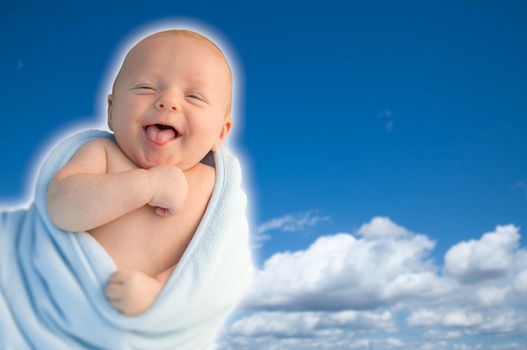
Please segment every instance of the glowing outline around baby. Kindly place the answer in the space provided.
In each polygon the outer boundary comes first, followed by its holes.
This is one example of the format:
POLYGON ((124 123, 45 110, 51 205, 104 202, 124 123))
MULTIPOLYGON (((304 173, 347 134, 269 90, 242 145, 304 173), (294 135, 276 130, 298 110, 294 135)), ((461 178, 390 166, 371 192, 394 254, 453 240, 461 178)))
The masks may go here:
MULTIPOLYGON (((15 210, 19 208, 26 208, 30 206, 33 200, 37 176, 42 164, 53 148, 59 141, 87 129, 95 129, 108 130, 107 121, 107 96, 112 86, 113 82, 126 55, 133 46, 143 38, 154 33, 166 30, 179 28, 192 30, 207 36, 220 47, 228 62, 233 73, 232 100, 231 114, 235 120, 233 129, 225 142, 230 148, 234 149, 240 159, 244 176, 243 183, 251 198, 247 206, 247 214, 250 226, 255 228, 253 218, 258 195, 251 181, 251 174, 252 164, 241 149, 237 148, 231 139, 236 139, 239 130, 243 128, 243 115, 241 105, 244 82, 241 66, 235 52, 225 39, 208 25, 194 19, 181 17, 158 20, 142 26, 127 36, 115 51, 97 91, 97 98, 95 108, 96 120, 89 122, 79 122, 62 128, 47 139, 45 145, 32 156, 30 176, 27 177, 24 191, 21 199, 12 201, 0 202, 0 210, 15 210)), ((255 262, 259 262, 260 258, 256 249, 253 244, 252 252, 255 262)))

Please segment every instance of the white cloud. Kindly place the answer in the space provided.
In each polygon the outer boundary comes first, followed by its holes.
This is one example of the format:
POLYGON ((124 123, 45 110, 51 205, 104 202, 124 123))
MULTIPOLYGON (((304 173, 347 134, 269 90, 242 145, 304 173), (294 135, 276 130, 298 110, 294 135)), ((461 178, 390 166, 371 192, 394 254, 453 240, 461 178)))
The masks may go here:
POLYGON ((513 281, 514 289, 518 292, 527 295, 527 269, 523 271, 519 272, 513 281))
POLYGON ((442 313, 437 310, 428 310, 424 309, 415 311, 409 316, 407 321, 409 325, 425 327, 435 326, 439 325, 449 327, 474 327, 482 324, 484 320, 483 316, 477 312, 470 312, 463 310, 450 310, 442 313))
POLYGON ((495 335, 519 336, 527 339, 527 312, 522 309, 516 309, 514 305, 508 305, 505 301, 499 307, 489 308, 480 308, 466 307, 462 304, 453 304, 446 306, 435 308, 412 310, 406 321, 409 326, 414 327, 419 327, 429 330, 423 335, 433 338, 454 339, 466 335, 476 337, 490 334, 495 335), (438 327, 449 331, 447 334, 437 330, 438 327))
POLYGON ((445 274, 465 283, 479 282, 483 280, 504 277, 510 272, 513 266, 516 252, 518 252, 518 245, 520 236, 518 228, 512 225, 498 226, 495 232, 485 233, 480 240, 476 240, 464 241, 453 246, 447 253, 445 257, 445 274))
POLYGON ((428 328, 422 335, 422 337, 426 339, 443 340, 449 340, 461 338, 464 334, 460 331, 447 331, 439 330, 432 328, 433 329, 428 328))
POLYGON ((502 304, 506 299, 510 292, 510 288, 504 287, 500 287, 488 286, 490 287, 480 289, 476 291, 475 295, 480 304, 484 306, 494 306, 502 304))
POLYGON ((498 310, 497 312, 489 313, 485 323, 480 326, 479 330, 485 333, 500 334, 511 334, 516 333, 524 335, 522 336, 527 336, 527 313, 523 311, 511 309, 506 309, 504 310, 498 310))
POLYGON ((287 214, 277 218, 274 218, 264 222, 257 226, 255 233, 251 235, 251 239, 254 249, 259 249, 264 242, 269 240, 273 237, 266 232, 274 230, 288 232, 297 232, 304 231, 315 226, 320 222, 329 220, 328 216, 320 215, 317 210, 311 210, 303 213, 291 214, 287 214))
POLYGON ((403 348, 428 349, 483 349, 527 347, 527 250, 521 248, 519 228, 513 225, 497 226, 494 231, 483 234, 480 238, 460 242, 452 246, 445 255, 443 267, 430 258, 436 243, 425 235, 415 233, 385 217, 375 217, 353 233, 339 233, 319 237, 305 250, 277 253, 270 257, 257 272, 252 286, 242 306, 245 314, 229 326, 223 342, 226 349, 398 349, 403 348))
POLYGON ((405 346, 404 340, 403 342, 402 340, 395 338, 388 338, 386 341, 387 344, 393 347, 401 347, 405 346))
POLYGON ((228 331, 231 335, 252 337, 271 336, 279 337, 322 336, 339 335, 346 329, 360 330, 363 329, 380 329, 387 332, 395 331, 394 319, 390 311, 378 312, 373 312, 365 311, 361 312, 349 310, 348 311, 332 312, 260 312, 238 319, 229 326, 228 331))
POLYGON ((450 331, 446 333, 445 336, 446 339, 455 339, 460 338, 464 335, 459 331, 450 331))
POLYGON ((412 235, 410 234, 412 233, 405 228, 396 224, 387 217, 375 217, 368 223, 363 224, 359 229, 358 233, 365 238, 369 238, 373 239, 387 237, 394 237, 393 238, 412 235))
POLYGON ((389 337, 365 338, 361 332, 349 331, 344 331, 337 334, 330 333, 319 336, 312 335, 305 337, 298 336, 290 337, 285 337, 277 335, 252 335, 249 337, 236 335, 232 333, 225 333, 219 344, 219 349, 224 350, 267 350, 271 349, 282 350, 296 350, 300 349, 305 350, 316 350, 325 349, 338 350, 361 349, 391 350, 410 349, 413 347, 398 337, 389 337))
POLYGON ((316 211, 312 210, 303 213, 297 214, 289 214, 276 218, 264 222, 258 226, 257 231, 258 234, 262 234, 265 232, 272 230, 279 230, 289 232, 296 232, 305 230, 310 227, 312 227, 322 221, 328 220, 330 217, 319 215, 316 211))
POLYGON ((414 234, 395 224, 387 218, 378 217, 361 227, 357 233, 364 238, 356 238, 353 234, 343 233, 319 237, 308 249, 291 253, 287 252, 275 254, 265 262, 263 269, 258 271, 252 289, 246 302, 247 307, 266 309, 292 309, 333 310, 345 308, 362 309, 391 304, 401 299, 434 297, 449 287, 441 283, 437 275, 437 269, 429 258, 429 254, 435 243, 423 235, 414 234))

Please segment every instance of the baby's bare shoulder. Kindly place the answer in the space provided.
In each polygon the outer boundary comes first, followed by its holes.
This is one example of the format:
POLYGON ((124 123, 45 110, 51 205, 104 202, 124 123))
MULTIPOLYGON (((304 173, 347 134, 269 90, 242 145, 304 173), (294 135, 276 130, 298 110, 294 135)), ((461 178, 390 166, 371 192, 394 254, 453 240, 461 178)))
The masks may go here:
POLYGON ((188 181, 191 188, 191 195, 196 194, 204 195, 206 196, 211 194, 215 183, 215 177, 216 175, 215 168, 201 163, 199 163, 190 171, 185 173, 188 181))
POLYGON ((79 149, 69 161, 59 170, 55 176, 56 179, 60 179, 72 175, 82 173, 106 173, 106 141, 110 140, 96 139, 88 142, 79 148, 79 149))
POLYGON ((70 161, 74 160, 78 156, 84 154, 84 155, 97 156, 101 157, 103 154, 105 155, 112 150, 113 147, 116 147, 114 143, 110 140, 105 138, 97 138, 92 140, 81 146, 74 156, 70 161))

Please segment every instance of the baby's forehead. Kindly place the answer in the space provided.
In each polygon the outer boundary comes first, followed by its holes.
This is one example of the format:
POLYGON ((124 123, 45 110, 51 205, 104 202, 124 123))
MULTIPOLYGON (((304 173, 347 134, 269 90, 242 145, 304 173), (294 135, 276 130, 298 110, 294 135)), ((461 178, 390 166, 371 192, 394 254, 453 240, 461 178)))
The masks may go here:
POLYGON ((150 36, 143 39, 130 50, 127 57, 136 54, 142 56, 155 56, 160 54, 173 55, 182 55, 186 53, 198 57, 202 57, 215 58, 219 61, 223 61, 228 68, 228 63, 222 52, 212 43, 202 39, 183 35, 165 34, 161 33, 150 36))
POLYGON ((129 51, 123 63, 122 70, 133 72, 141 70, 159 69, 162 63, 177 61, 177 60, 185 62, 185 67, 196 68, 196 76, 205 75, 200 73, 215 73, 226 74, 229 81, 232 81, 232 74, 230 70, 230 66, 220 50, 213 44, 203 39, 191 37, 185 35, 155 34, 142 40, 129 51))

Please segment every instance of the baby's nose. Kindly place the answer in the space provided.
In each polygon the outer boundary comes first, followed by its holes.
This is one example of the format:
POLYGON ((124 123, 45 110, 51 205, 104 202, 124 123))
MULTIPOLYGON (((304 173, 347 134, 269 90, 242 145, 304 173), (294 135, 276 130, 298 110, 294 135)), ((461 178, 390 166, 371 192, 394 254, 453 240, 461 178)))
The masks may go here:
POLYGON ((172 111, 176 111, 180 108, 178 108, 176 103, 175 102, 171 102, 164 100, 158 100, 156 103, 156 108, 159 109, 168 109, 172 111))

